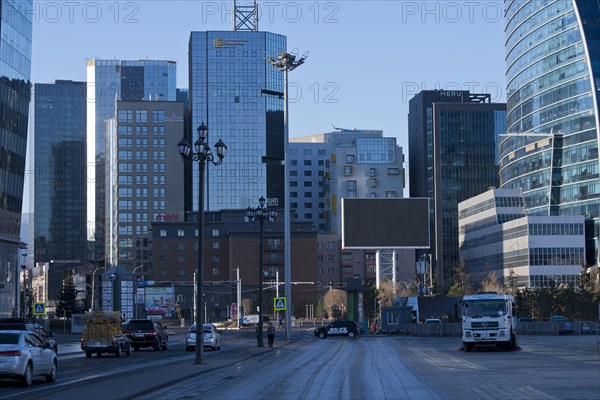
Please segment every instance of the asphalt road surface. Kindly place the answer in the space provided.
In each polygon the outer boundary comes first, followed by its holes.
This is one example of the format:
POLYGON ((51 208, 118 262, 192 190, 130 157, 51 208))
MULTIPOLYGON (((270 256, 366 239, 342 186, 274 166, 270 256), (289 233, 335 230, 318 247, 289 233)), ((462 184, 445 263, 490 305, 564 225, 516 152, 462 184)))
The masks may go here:
POLYGON ((343 337, 314 339, 306 333, 301 340, 286 342, 277 337, 274 348, 256 348, 256 341, 246 337, 225 336, 221 351, 207 351, 203 365, 193 365, 194 353, 185 352, 182 338, 170 338, 169 350, 157 352, 150 350, 136 352, 130 357, 103 356, 86 359, 82 353, 59 355, 58 381, 51 384, 38 379, 31 388, 24 388, 14 381, 0 381, 0 398, 13 399, 179 399, 487 399, 551 399, 600 400, 600 344, 597 335, 577 336, 519 337, 519 350, 508 352, 482 350, 469 353, 462 351, 460 338, 420 338, 393 336, 360 336, 354 339, 343 337))

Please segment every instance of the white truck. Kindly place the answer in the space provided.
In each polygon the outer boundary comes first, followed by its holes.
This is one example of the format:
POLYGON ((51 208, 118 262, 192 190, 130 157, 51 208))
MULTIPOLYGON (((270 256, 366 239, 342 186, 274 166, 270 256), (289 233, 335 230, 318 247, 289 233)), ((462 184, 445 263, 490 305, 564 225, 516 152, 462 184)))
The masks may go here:
POLYGON ((509 351, 516 346, 517 339, 516 330, 517 318, 515 314, 515 301, 513 296, 509 294, 501 294, 494 292, 488 292, 472 295, 465 295, 460 305, 462 313, 462 337, 463 347, 466 352, 470 352, 475 346, 496 346, 496 348, 509 351))

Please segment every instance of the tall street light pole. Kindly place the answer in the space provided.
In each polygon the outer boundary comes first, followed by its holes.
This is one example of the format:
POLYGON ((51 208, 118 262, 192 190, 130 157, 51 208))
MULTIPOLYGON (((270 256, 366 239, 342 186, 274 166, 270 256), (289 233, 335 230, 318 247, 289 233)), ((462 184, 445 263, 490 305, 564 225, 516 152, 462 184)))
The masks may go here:
POLYGON ((299 66, 304 63, 309 54, 307 53, 297 59, 298 56, 285 52, 277 56, 277 59, 269 58, 267 60, 271 65, 275 67, 280 71, 284 72, 284 170, 284 263, 285 283, 284 288, 286 299, 285 319, 286 325, 286 340, 290 341, 291 331, 291 309, 292 305, 291 292, 291 255, 290 200, 290 188, 288 168, 289 126, 288 99, 288 71, 292 71, 299 66))
POLYGON ((277 216, 277 210, 272 208, 270 209, 265 205, 266 201, 262 195, 259 200, 259 206, 255 208, 248 207, 246 211, 246 216, 250 222, 258 221, 260 226, 259 255, 259 284, 258 295, 259 301, 258 310, 259 316, 257 338, 257 347, 264 347, 263 336, 263 258, 263 254, 264 250, 263 246, 264 232, 263 225, 265 220, 270 222, 274 222, 277 216))
POLYGON ((102 270, 104 268, 99 267, 99 268, 94 269, 92 276, 92 298, 91 311, 95 311, 95 303, 96 305, 95 296, 95 275, 98 270, 102 270))
POLYGON ((198 224, 198 243, 197 272, 196 270, 197 281, 195 297, 196 303, 196 352, 194 364, 202 364, 203 360, 203 331, 202 327, 203 315, 202 299, 203 269, 203 253, 202 249, 203 245, 204 209, 204 179, 205 163, 210 162, 215 166, 220 165, 227 152, 227 148, 221 139, 215 144, 216 154, 216 160, 207 141, 208 128, 203 121, 197 129, 198 139, 194 144, 195 153, 192 153, 190 144, 183 138, 178 144, 178 148, 184 162, 191 159, 198 162, 199 169, 198 224))
MULTIPOLYGON (((137 319, 138 313, 138 309, 137 296, 136 289, 137 291, 137 286, 134 286, 134 318, 137 319)), ((134 268, 132 272, 134 281, 135 283, 137 280, 135 274, 135 272, 139 269, 144 267, 144 265, 143 264, 134 268)))

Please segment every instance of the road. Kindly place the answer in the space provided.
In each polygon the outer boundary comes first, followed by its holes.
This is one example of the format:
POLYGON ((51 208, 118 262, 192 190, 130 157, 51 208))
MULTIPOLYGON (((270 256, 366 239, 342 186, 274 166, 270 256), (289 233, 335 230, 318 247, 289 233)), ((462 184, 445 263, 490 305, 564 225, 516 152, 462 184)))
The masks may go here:
POLYGON ((130 357, 117 358, 109 356, 85 358, 83 353, 59 355, 59 380, 53 385, 38 379, 31 388, 24 388, 11 381, 0 381, 0 398, 11 399, 203 399, 497 399, 551 399, 600 400, 600 354, 597 336, 526 336, 519 339, 520 350, 509 352, 483 350, 470 353, 462 351, 459 338, 421 338, 393 336, 330 337, 324 340, 312 338, 306 331, 300 340, 287 342, 278 337, 274 348, 257 349, 253 338, 225 335, 221 351, 207 352, 204 365, 193 365, 194 353, 185 352, 182 337, 170 338, 169 350, 157 352, 150 350, 136 352, 130 357))

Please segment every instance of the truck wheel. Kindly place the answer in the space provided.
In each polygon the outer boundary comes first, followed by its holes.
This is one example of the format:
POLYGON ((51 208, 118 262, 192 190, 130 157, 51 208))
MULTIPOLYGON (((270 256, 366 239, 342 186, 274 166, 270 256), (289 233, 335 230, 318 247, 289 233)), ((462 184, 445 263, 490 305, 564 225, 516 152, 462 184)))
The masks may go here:
POLYGON ((465 352, 471 352, 473 348, 473 344, 469 342, 463 342, 463 345, 465 352))

